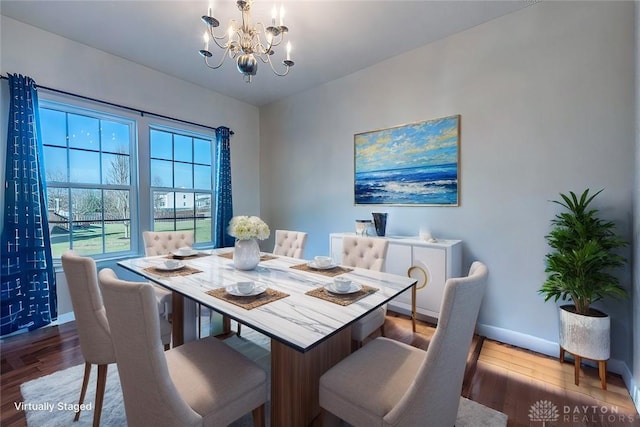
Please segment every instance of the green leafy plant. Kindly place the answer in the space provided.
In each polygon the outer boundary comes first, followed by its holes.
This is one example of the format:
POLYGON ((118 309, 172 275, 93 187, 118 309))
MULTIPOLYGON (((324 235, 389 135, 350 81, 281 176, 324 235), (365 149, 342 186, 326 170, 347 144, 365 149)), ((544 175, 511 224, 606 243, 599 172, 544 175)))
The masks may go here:
POLYGON ((611 297, 621 299, 627 296, 625 289, 621 287, 617 278, 611 274, 614 269, 624 265, 627 260, 615 251, 629 244, 615 233, 615 223, 598 218, 598 210, 589 208, 590 203, 603 189, 590 196, 587 188, 579 197, 571 191, 568 195, 560 194, 562 200, 552 201, 564 207, 567 211, 557 214, 551 222, 552 231, 545 237, 552 251, 546 255, 546 272, 548 276, 539 293, 545 295, 545 302, 552 298, 572 301, 578 314, 588 315, 590 304, 606 297, 611 297))

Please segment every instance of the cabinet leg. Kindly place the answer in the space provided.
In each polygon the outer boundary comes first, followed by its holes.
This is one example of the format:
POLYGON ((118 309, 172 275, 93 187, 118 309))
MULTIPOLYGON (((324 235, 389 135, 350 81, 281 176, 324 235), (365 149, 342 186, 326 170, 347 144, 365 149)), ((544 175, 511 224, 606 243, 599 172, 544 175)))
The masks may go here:
POLYGON ((416 286, 415 284, 412 288, 412 312, 411 316, 412 322, 412 329, 415 334, 416 330, 416 303, 417 291, 416 286))

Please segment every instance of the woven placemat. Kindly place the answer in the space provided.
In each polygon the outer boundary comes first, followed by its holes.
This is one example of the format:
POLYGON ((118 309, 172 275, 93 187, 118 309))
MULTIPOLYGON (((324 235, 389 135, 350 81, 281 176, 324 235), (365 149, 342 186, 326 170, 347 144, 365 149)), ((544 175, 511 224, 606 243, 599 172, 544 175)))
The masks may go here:
POLYGON ((165 270, 161 270, 154 267, 149 267, 143 269, 152 274, 163 277, 167 277, 184 276, 203 272, 201 270, 185 265, 184 267, 176 270, 169 271, 165 270))
POLYGON ((176 259, 180 260, 185 259, 194 259, 196 258, 209 256, 209 254, 203 253, 196 253, 196 254, 184 256, 177 255, 173 254, 169 254, 165 256, 165 258, 170 259, 176 259))
MULTIPOLYGON (((267 254, 261 254, 260 261, 266 261, 274 259, 278 258, 275 256, 267 254)), ((230 252, 229 252, 218 254, 218 256, 229 259, 233 259, 233 251, 232 251, 230 252)))
POLYGON ((326 269, 321 269, 323 270, 311 268, 307 263, 303 264, 290 266, 290 268, 308 272, 316 273, 322 275, 330 277, 334 277, 341 274, 347 273, 353 271, 353 269, 345 267, 337 266, 332 268, 326 269))
POLYGON ((327 291, 323 286, 306 292, 305 294, 341 305, 346 306, 351 304, 365 297, 378 291, 378 289, 367 285, 363 285, 361 290, 348 294, 337 294, 327 291))
POLYGON ((218 288, 205 292, 207 294, 243 308, 249 310, 263 305, 289 296, 289 294, 268 288, 261 294, 253 296, 236 296, 228 293, 225 288, 218 288))

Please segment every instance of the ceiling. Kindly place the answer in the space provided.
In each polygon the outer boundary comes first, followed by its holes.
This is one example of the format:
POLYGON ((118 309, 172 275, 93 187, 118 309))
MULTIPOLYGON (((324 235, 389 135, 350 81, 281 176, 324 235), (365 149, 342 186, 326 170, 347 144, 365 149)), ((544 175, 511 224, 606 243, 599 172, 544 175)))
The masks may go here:
MULTIPOLYGON (((276 1, 286 7, 285 23, 289 28, 289 38, 293 46, 291 57, 295 64, 287 77, 274 76, 267 64, 261 63, 252 83, 246 83, 233 62, 228 60, 219 70, 208 70, 198 52, 203 46, 202 36, 205 28, 199 17, 207 13, 208 1, 117 1, 0 0, 0 14, 48 31, 257 106, 261 106, 352 73, 389 58, 528 6, 536 0, 506 1, 466 1, 294 0, 276 1)), ((214 15, 225 29, 230 19, 241 19, 234 0, 214 0, 214 15)), ((274 1, 255 0, 252 10, 252 21, 269 22, 274 1)), ((278 66, 284 57, 282 46, 275 56, 278 66)), ((220 54, 211 48, 215 58, 220 54)))

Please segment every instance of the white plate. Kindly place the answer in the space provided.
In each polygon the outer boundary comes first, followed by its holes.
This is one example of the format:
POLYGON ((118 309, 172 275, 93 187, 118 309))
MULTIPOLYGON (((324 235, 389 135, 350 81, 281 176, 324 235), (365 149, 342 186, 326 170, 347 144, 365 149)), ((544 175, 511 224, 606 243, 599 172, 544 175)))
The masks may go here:
POLYGON ((180 257, 185 257, 195 255, 199 253, 197 250, 191 249, 193 250, 187 251, 179 251, 179 250, 172 252, 172 255, 180 257))
POLYGON ((334 284, 332 283, 326 285, 325 288, 328 292, 336 294, 349 294, 357 292, 361 290, 362 289, 362 285, 352 283, 349 289, 345 291, 340 291, 336 289, 334 284))
POLYGON ((157 270, 166 271, 172 271, 180 269, 185 267, 186 266, 182 262, 178 262, 177 265, 170 267, 164 264, 164 263, 156 265, 155 267, 157 270))
POLYGON ((246 294, 239 291, 236 284, 226 286, 225 290, 230 294, 236 296, 255 296, 260 294, 266 291, 267 287, 266 285, 257 285, 251 293, 246 294))
POLYGON ((316 261, 311 261, 307 264, 310 268, 318 270, 325 270, 337 267, 339 265, 332 263, 326 266, 319 266, 314 262, 316 261))

